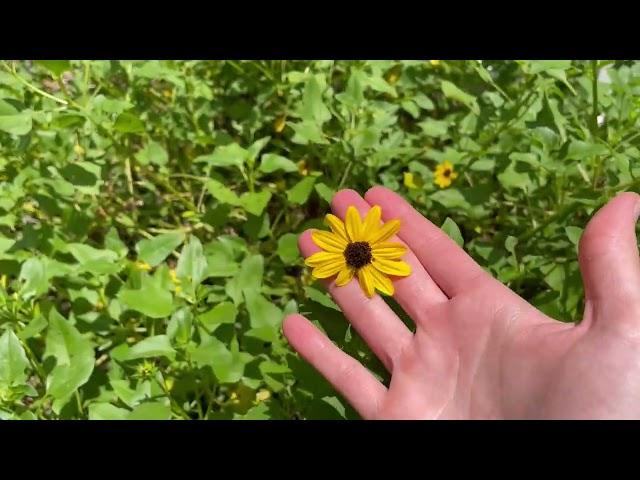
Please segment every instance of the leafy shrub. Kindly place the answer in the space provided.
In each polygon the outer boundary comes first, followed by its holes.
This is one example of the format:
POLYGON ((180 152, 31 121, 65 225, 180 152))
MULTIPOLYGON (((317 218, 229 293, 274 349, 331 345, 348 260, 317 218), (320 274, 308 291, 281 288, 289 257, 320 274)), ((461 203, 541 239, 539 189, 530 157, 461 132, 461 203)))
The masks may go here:
POLYGON ((2 62, 0 66, 0 418, 172 419, 356 418, 355 414, 318 374, 289 349, 280 331, 283 315, 300 310, 342 347, 386 381, 387 374, 319 285, 314 285, 299 256, 295 239, 304 229, 320 225, 334 191, 347 187, 363 192, 381 183, 407 197, 415 207, 450 234, 501 281, 548 314, 568 322, 581 317, 582 291, 575 247, 588 217, 617 191, 637 189, 639 62, 506 61, 329 61, 280 61, 78 61, 2 62), (447 160, 457 174, 439 187, 433 172, 447 160))

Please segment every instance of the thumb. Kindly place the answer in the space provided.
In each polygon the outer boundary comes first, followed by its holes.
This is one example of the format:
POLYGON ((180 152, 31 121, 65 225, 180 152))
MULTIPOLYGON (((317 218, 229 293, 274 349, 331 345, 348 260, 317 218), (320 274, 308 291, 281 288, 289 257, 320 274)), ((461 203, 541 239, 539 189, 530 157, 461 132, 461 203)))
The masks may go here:
POLYGON ((636 327, 640 327, 640 262, 635 231, 635 225, 640 213, 640 197, 637 193, 627 192, 618 195, 598 211, 588 224, 579 244, 579 262, 585 289, 585 306, 587 321, 601 322, 634 323, 636 327))

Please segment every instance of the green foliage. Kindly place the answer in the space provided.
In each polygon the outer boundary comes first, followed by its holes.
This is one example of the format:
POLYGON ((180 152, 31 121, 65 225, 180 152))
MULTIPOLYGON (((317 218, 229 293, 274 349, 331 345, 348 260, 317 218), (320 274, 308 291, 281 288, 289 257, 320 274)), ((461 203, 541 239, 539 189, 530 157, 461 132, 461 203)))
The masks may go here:
POLYGON ((304 229, 319 226, 335 191, 348 187, 362 192, 379 183, 400 193, 494 275, 544 312, 566 322, 580 318, 584 299, 575 252, 589 215, 618 191, 637 190, 640 64, 636 62, 532 61, 503 62, 453 61, 57 61, 0 63, 0 418, 178 419, 355 418, 354 412, 311 367, 291 351, 281 333, 283 315, 300 310, 347 352, 387 382, 388 375, 319 284, 312 283, 297 249, 297 237, 304 229), (459 175, 443 190, 434 183, 434 167, 447 159, 459 175))

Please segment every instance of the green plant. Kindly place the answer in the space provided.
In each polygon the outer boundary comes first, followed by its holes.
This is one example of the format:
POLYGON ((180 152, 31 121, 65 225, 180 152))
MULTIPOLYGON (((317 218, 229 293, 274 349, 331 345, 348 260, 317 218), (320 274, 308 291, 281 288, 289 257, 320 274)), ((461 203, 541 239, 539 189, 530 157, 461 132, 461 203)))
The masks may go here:
POLYGON ((569 322, 581 316, 582 289, 575 256, 576 245, 588 216, 616 192, 637 189, 639 62, 506 61, 329 61, 282 61, 84 61, 0 62, 0 417, 5 418, 202 418, 355 418, 355 414, 324 380, 290 350, 279 331, 284 314, 299 311, 313 319, 337 343, 383 379, 387 374, 319 285, 313 283, 297 251, 296 237, 306 228, 320 225, 334 191, 348 187, 362 192, 378 183, 397 191, 454 238, 490 272, 544 312, 569 322), (434 169, 448 160, 459 174, 446 189, 434 184, 434 169))

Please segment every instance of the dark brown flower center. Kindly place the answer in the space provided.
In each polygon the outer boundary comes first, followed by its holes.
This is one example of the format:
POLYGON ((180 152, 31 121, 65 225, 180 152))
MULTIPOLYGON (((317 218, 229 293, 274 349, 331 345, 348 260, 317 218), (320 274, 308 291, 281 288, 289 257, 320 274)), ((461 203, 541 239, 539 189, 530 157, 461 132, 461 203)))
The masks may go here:
POLYGON ((452 173, 451 169, 447 168, 446 168, 443 173, 444 177, 446 177, 446 178, 450 177, 451 173, 452 173))
POLYGON ((354 242, 349 244, 348 244, 344 252, 344 255, 347 265, 354 268, 360 268, 372 262, 372 255, 371 248, 368 242, 354 242))

